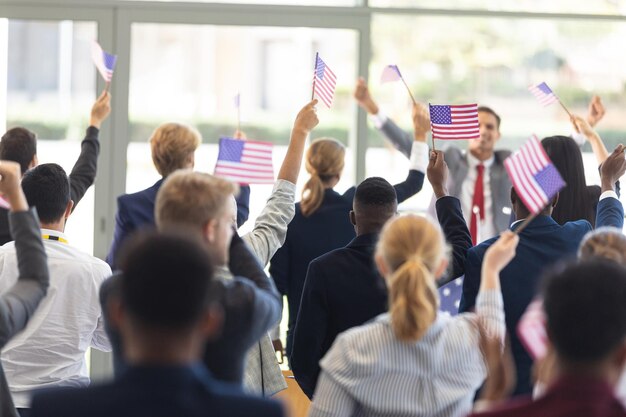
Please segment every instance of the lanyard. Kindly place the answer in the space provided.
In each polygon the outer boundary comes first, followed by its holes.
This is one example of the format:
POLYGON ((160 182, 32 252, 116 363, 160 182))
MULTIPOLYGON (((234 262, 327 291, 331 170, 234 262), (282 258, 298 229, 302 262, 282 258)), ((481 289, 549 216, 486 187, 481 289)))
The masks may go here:
POLYGON ((69 244, 68 240, 62 237, 51 235, 43 234, 42 237, 42 239, 53 241, 57 241, 65 244, 69 244))

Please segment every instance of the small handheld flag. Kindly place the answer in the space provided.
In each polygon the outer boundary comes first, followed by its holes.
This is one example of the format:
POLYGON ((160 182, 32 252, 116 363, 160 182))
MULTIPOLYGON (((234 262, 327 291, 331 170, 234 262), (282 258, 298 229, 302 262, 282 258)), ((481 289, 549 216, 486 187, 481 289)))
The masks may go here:
POLYGON ((397 65, 387 65, 383 70, 381 77, 381 83, 391 82, 401 80, 405 86, 414 105, 416 103, 415 99, 409 87, 404 79, 401 74, 399 69, 397 65))
POLYGON ((314 75, 312 100, 316 96, 329 108, 331 107, 334 95, 336 84, 336 76, 332 71, 319 56, 319 54, 316 54, 316 59, 314 75))
POLYGON ((478 108, 477 104, 458 105, 435 105, 429 104, 431 127, 433 139, 452 140, 480 139, 480 135, 478 117, 478 108))
POLYGON ((517 332, 520 340, 526 349, 534 360, 542 359, 547 354, 547 343, 548 339, 546 329, 546 318, 543 309, 543 304, 541 300, 534 300, 527 308, 520 320, 517 328, 517 332))
POLYGON ((566 184, 558 171, 549 158, 537 137, 533 135, 520 149, 503 162, 517 194, 532 215, 514 232, 519 233, 537 214, 541 212, 552 199, 566 184))
POLYGON ((242 184, 270 184, 274 183, 274 175, 272 161, 272 154, 273 144, 268 142, 240 140, 229 138, 221 138, 219 144, 219 152, 214 174, 235 182, 242 184))
POLYGON ((557 102, 558 102, 568 115, 571 119, 572 116, 568 109, 565 107, 558 97, 553 91, 544 81, 539 84, 529 86, 528 89, 535 97, 541 105, 545 107, 557 102))
POLYGON ((98 43, 95 40, 92 44, 92 59, 96 67, 107 84, 108 85, 111 81, 117 60, 117 56, 108 53, 104 51, 98 43))
POLYGON ((463 284, 464 277, 460 277, 437 289, 438 290, 440 301, 439 310, 446 312, 453 316, 457 315, 462 294, 463 284))

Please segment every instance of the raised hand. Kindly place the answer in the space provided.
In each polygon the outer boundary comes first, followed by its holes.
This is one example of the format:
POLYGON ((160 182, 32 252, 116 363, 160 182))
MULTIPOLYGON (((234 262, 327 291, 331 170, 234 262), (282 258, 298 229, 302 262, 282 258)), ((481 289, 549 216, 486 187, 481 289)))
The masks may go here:
POLYGON ((412 116, 414 131, 414 137, 415 141, 426 142, 427 138, 427 135, 430 130, 430 118, 429 113, 427 109, 423 104, 419 103, 414 103, 412 110, 412 116))
POLYGON ((243 131, 236 129, 233 135, 234 140, 235 139, 242 140, 247 140, 247 135, 243 131))
POLYGON ((626 171, 626 159, 624 153, 625 147, 620 143, 613 152, 605 160, 600 167, 601 182, 603 191, 613 190, 614 184, 623 176, 626 171))
POLYGON ((447 184, 448 168, 444 158, 444 155, 442 151, 431 151, 427 171, 427 177, 433 189, 434 195, 438 198, 448 195, 447 184))
POLYGON ((23 192, 20 184, 21 178, 21 169, 19 164, 15 162, 2 160, 0 163, 0 191, 6 198, 11 207, 11 211, 24 211, 28 210, 28 204, 23 192))
POLYGON ((594 94, 588 108, 587 121, 591 127, 594 127, 604 116, 606 112, 605 108, 599 96, 595 95, 594 94))
POLYGON ((359 105, 361 107, 368 113, 372 115, 378 114, 379 110, 378 106, 374 101, 371 96, 365 80, 363 77, 359 77, 356 85, 354 93, 354 97, 359 105))
POLYGON ((581 133, 587 137, 587 139, 591 139, 596 134, 592 127, 588 122, 588 121, 581 117, 577 115, 572 115, 570 120, 574 127, 577 132, 581 133))
POLYGON ((111 111, 110 100, 111 100, 111 96, 109 92, 105 90, 96 100, 92 107, 91 111, 90 120, 90 126, 100 129, 102 122, 107 119, 111 111))
POLYGON ((316 106, 319 100, 315 99, 306 105, 301 109, 296 117, 294 124, 293 130, 306 134, 308 134, 318 125, 319 121, 316 111, 316 106))

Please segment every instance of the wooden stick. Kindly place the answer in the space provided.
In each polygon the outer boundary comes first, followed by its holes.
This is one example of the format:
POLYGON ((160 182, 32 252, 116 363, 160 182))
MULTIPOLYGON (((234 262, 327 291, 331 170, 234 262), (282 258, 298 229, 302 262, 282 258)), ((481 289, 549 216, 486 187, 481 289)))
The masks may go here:
POLYGON ((412 101, 413 105, 416 105, 417 103, 408 85, 404 79, 403 77, 400 77, 408 92, 412 101))
POLYGON ((540 212, 538 212, 536 213, 531 215, 525 219, 523 221, 519 227, 513 232, 518 235, 527 227, 530 222, 535 219, 540 212))
POLYGON ((558 101, 561 106, 566 112, 571 120, 572 117, 572 114, 570 112, 561 101, 560 98, 558 101))
POLYGON ((319 52, 316 52, 316 55, 314 69, 314 75, 312 88, 312 92, 311 101, 314 99, 315 91, 316 75, 319 52))
POLYGON ((104 91, 107 92, 109 91, 110 85, 110 81, 107 81, 105 84, 105 86, 104 91))

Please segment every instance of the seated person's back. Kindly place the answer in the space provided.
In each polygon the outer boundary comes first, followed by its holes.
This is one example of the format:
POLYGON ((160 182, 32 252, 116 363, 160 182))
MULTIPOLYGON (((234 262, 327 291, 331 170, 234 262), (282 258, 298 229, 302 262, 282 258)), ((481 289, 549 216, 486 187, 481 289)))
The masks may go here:
POLYGON ((266 400, 245 396, 238 387, 216 381, 199 361, 206 339, 216 337, 220 330, 222 318, 221 309, 214 293, 213 267, 199 241, 177 235, 159 235, 152 233, 131 238, 121 257, 120 296, 108 303, 111 316, 122 333, 125 346, 124 354, 129 367, 118 379, 107 384, 81 389, 60 389, 36 394, 33 400, 32 416, 154 416, 243 416, 258 415, 279 417, 283 415, 280 405, 266 400))

